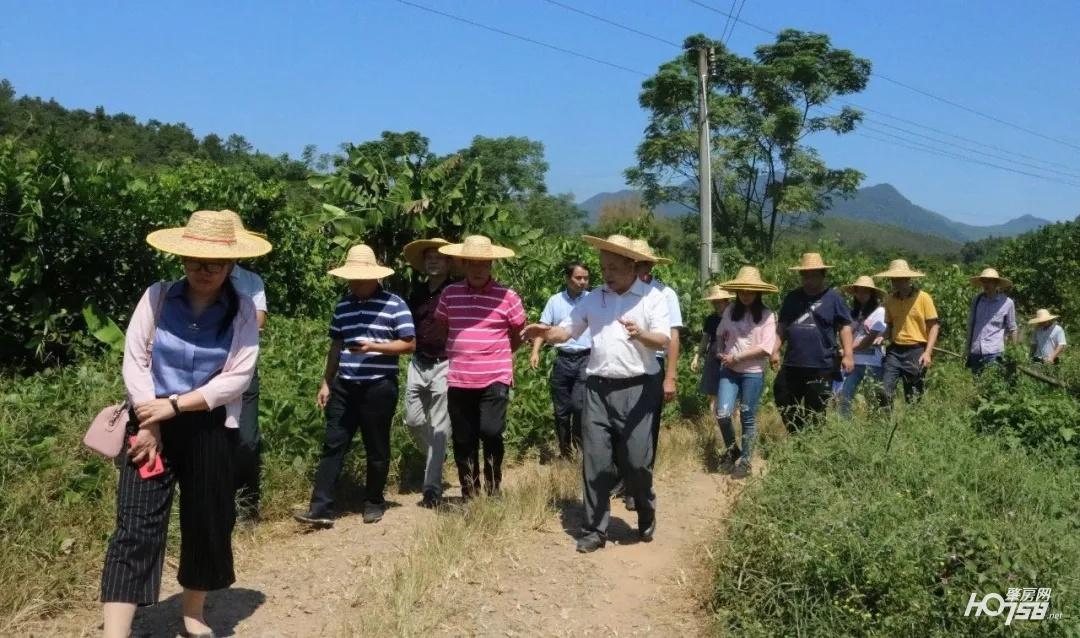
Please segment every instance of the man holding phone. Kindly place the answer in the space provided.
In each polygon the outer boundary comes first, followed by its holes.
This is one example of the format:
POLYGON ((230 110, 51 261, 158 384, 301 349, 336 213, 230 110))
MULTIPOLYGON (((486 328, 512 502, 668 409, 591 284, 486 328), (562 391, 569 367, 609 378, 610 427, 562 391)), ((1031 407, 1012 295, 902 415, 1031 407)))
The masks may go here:
POLYGON ((363 244, 351 247, 344 265, 328 272, 333 276, 348 280, 349 292, 337 303, 329 329, 330 343, 324 377, 316 400, 326 415, 326 430, 321 459, 317 470, 309 510, 293 515, 296 520, 315 527, 332 527, 334 491, 344 460, 356 431, 360 431, 366 454, 364 523, 378 523, 385 510, 384 491, 390 464, 390 430, 398 395, 398 357, 415 351, 415 332, 412 316, 404 300, 382 288, 379 280, 393 274, 393 270, 379 265, 370 247, 363 244))

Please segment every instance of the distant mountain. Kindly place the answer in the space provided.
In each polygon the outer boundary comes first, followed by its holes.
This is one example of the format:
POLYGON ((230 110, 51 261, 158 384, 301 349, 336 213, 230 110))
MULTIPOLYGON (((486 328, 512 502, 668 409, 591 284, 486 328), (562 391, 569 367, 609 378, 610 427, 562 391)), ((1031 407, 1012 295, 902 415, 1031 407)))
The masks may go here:
MULTIPOLYGON (((884 183, 859 189, 851 199, 835 199, 825 217, 835 217, 900 227, 917 234, 934 236, 961 243, 992 237, 1010 237, 1034 230, 1052 222, 1027 214, 1001 224, 986 226, 978 226, 955 221, 941 214, 914 204, 890 184, 884 183)), ((631 197, 637 194, 633 189, 600 193, 578 204, 588 212, 590 221, 595 221, 603 205, 610 201, 631 197)), ((679 216, 689 212, 686 207, 676 203, 667 203, 657 207, 656 213, 661 216, 679 216)))
POLYGON ((964 244, 940 236, 917 233, 901 227, 840 217, 826 216, 817 221, 821 222, 811 227, 786 230, 780 241, 802 245, 815 242, 820 239, 829 239, 838 242, 841 246, 861 251, 884 252, 900 252, 906 254, 945 256, 955 256, 960 254, 964 244))

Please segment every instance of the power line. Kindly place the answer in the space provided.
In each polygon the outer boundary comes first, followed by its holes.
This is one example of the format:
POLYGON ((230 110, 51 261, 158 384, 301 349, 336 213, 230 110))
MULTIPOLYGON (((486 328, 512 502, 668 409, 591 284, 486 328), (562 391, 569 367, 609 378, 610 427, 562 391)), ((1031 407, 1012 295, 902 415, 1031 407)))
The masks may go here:
MULTIPOLYGON (((721 33, 721 41, 723 41, 726 34, 731 24, 732 16, 728 15, 725 20, 724 26, 721 33)), ((731 6, 729 9, 729 13, 733 13, 736 7, 738 0, 732 0, 731 6)))
POLYGON ((408 0, 394 0, 397 2, 424 11, 505 36, 513 38, 538 46, 583 59, 622 71, 645 77, 650 77, 648 73, 588 55, 580 52, 565 48, 484 24, 453 14, 415 3, 408 0))
MULTIPOLYGON (((1080 150, 1080 145, 1066 140, 1059 139, 1024 126, 1009 121, 968 106, 876 72, 870 72, 872 76, 964 111, 1014 129, 1076 150, 1080 150)), ((747 21, 699 0, 687 0, 688 2, 716 13, 730 17, 735 21, 776 37, 778 33, 747 21)))
POLYGON ((721 40, 726 46, 732 36, 733 36, 734 30, 738 23, 743 9, 746 3, 746 0, 741 0, 738 8, 731 23, 731 27, 726 36, 722 36, 721 40))
POLYGON ((614 21, 606 18, 602 16, 587 12, 571 5, 566 4, 557 0, 543 0, 547 3, 610 25, 625 31, 629 32, 666 44, 682 49, 682 45, 678 43, 634 28, 614 21))

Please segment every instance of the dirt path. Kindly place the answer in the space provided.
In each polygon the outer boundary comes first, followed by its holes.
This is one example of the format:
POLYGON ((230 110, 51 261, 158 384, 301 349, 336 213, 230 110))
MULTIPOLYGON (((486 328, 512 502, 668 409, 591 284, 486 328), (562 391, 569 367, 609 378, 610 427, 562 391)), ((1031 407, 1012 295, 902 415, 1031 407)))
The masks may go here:
MULTIPOLYGON (((742 484, 727 476, 688 469, 662 477, 657 483, 659 510, 657 537, 650 544, 636 542, 636 516, 615 502, 608 546, 590 555, 575 554, 573 537, 580 525, 581 505, 568 499, 538 527, 505 539, 468 559, 483 563, 475 578, 468 573, 448 573, 438 588, 422 604, 443 605, 425 636, 694 636, 703 634, 705 625, 700 600, 709 542, 742 484)), ((381 588, 389 587, 388 574, 408 557, 423 532, 438 524, 437 516, 456 516, 451 512, 439 514, 417 507, 415 495, 401 495, 380 524, 363 525, 358 515, 343 516, 331 530, 303 534, 293 522, 274 523, 238 540, 238 581, 233 588, 210 596, 207 617, 219 636, 287 637, 361 635, 355 624, 381 588)), ((162 603, 139 611, 132 636, 142 637, 176 636, 181 627, 174 565, 168 565, 162 603)), ((87 607, 28 628, 32 636, 95 636, 101 631, 97 605, 87 607)))

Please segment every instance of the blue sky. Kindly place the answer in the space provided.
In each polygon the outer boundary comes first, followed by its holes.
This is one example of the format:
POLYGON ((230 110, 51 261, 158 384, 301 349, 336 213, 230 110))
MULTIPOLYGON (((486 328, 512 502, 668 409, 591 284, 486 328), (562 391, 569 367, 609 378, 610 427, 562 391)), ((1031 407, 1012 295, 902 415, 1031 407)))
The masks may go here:
MULTIPOLYGON (((309 142, 331 151, 341 142, 371 139, 384 130, 420 130, 440 153, 466 146, 473 135, 524 135, 546 144, 551 189, 585 198, 599 191, 623 189, 622 170, 631 164, 647 118, 636 103, 642 77, 491 33, 388 0, 341 2, 73 2, 0 0, 0 76, 12 80, 18 92, 55 98, 66 106, 124 111, 143 118, 186 122, 198 134, 239 132, 264 152, 297 154, 309 142)), ((742 18, 772 30, 789 27, 828 33, 835 44, 874 61, 874 71, 1080 146, 1080 37, 1080 4, 1071 0, 962 2, 853 0, 746 0, 742 18)), ((853 136, 820 138, 816 143, 831 165, 856 167, 868 175, 865 184, 891 182, 913 201, 967 223, 992 224, 1025 214, 1068 220, 1080 213, 1080 187, 1048 182, 853 136)), ((415 0, 422 4, 650 73, 679 51, 536 0, 415 0)), ((1080 175, 1080 151, 1028 135, 875 79, 853 102, 1056 164, 1059 170, 1080 175)), ((725 18, 684 0, 561 0, 676 42, 696 31, 719 37, 725 18)), ((728 44, 743 55, 772 38, 740 23, 728 44)), ((705 0, 724 11, 732 5, 726 0, 705 0)))

